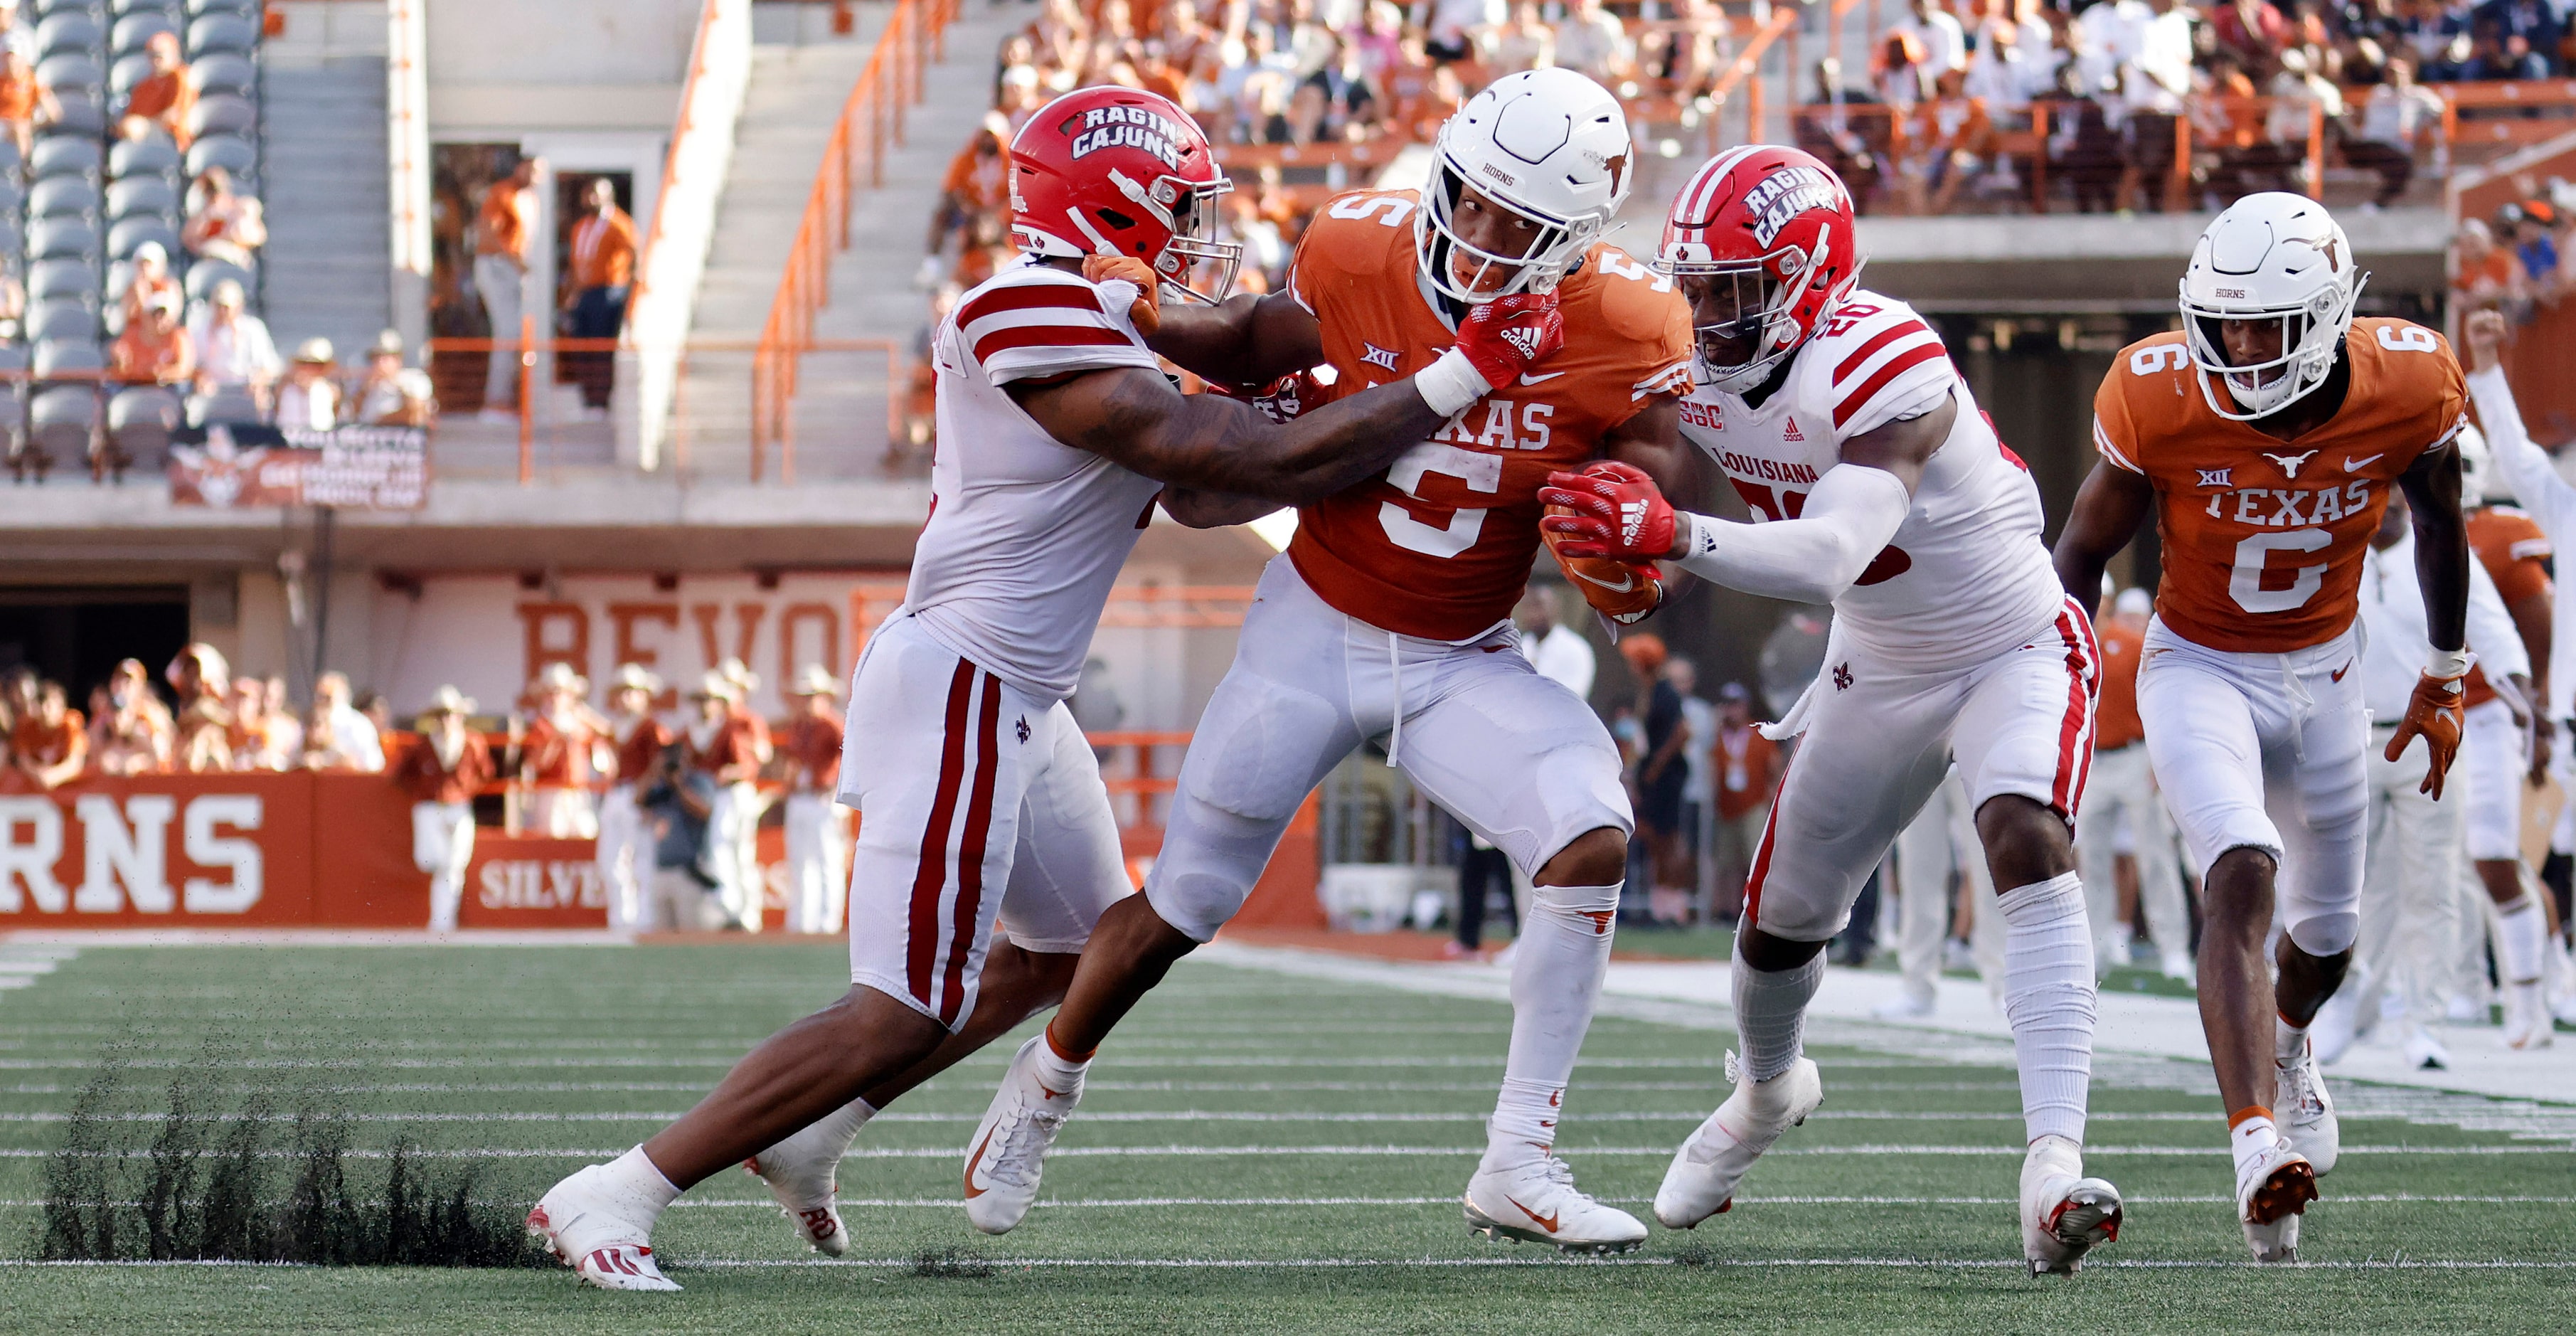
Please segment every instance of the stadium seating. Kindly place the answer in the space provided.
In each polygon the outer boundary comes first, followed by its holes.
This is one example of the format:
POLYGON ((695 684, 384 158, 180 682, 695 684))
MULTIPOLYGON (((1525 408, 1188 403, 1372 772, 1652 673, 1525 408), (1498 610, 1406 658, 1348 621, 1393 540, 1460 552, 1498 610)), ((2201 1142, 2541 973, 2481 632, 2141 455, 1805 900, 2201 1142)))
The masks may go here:
MULTIPOLYGON (((0 342, 0 449, 19 480, 86 459, 95 477, 129 469, 154 472, 166 457, 169 433, 187 414, 178 394, 166 388, 106 385, 106 344, 123 330, 123 300, 134 252, 147 242, 162 246, 192 303, 201 301, 225 277, 241 281, 254 311, 261 305, 255 274, 235 264, 192 260, 181 245, 190 182, 209 167, 223 166, 246 193, 258 192, 261 126, 258 51, 263 28, 259 0, 28 0, 41 78, 63 109, 26 154, 0 135, 0 267, 23 283, 27 307, 13 341, 0 342), (180 39, 199 92, 186 127, 192 142, 186 150, 158 131, 130 140, 114 134, 113 113, 150 70, 149 43, 165 32, 180 39)), ((256 418, 246 399, 203 406, 213 421, 256 418)))

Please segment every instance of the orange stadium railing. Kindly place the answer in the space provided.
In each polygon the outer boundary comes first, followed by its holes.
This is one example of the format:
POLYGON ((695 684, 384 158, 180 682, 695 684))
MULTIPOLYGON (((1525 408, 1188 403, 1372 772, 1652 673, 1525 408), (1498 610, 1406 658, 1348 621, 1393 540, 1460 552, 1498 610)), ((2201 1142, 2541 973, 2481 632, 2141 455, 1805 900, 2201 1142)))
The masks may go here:
POLYGON ((761 478, 767 446, 779 445, 781 478, 794 480, 794 417, 791 410, 804 353, 814 346, 815 317, 829 297, 829 274, 834 257, 848 248, 851 201, 860 184, 881 185, 887 146, 902 143, 905 110, 922 96, 923 70, 939 56, 942 35, 958 0, 899 0, 832 130, 759 344, 754 365, 750 463, 753 480, 761 478))

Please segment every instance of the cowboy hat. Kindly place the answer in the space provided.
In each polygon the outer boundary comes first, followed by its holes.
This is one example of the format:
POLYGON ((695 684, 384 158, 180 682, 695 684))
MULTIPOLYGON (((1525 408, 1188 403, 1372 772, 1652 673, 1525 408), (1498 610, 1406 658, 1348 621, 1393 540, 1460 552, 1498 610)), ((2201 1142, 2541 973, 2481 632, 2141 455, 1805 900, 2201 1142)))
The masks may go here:
POLYGON ((433 694, 428 704, 421 713, 424 717, 444 714, 471 715, 476 710, 476 703, 472 698, 464 696, 453 684, 442 684, 433 694))
POLYGON ((719 671, 706 673, 697 688, 690 693, 692 699, 714 698, 730 702, 740 700, 740 691, 736 684, 719 671))
POLYGON ((530 684, 531 691, 568 691, 586 696, 589 688, 587 680, 572 669, 569 663, 558 660, 547 663, 530 684))
POLYGON ((797 675, 789 694, 801 697, 820 695, 839 696, 840 692, 839 685, 834 676, 820 664, 808 664, 797 675))
POLYGON ((639 690, 658 695, 664 686, 661 680, 639 664, 629 663, 619 666, 609 682, 611 691, 639 690))

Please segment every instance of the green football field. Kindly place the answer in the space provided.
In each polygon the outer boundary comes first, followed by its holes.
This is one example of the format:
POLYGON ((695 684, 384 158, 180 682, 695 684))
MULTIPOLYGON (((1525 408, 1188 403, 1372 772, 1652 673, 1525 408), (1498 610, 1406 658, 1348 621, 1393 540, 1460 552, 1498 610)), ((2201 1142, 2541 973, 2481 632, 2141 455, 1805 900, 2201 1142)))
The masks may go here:
MULTIPOLYGON (((2203 1070, 2134 1058, 2103 1064, 2089 1162, 2129 1195, 2126 1235, 2072 1281, 2022 1275, 2011 1202, 2022 1134, 2010 1058, 1985 1041, 1824 1036, 1825 1109, 1756 1168, 1735 1210, 1691 1233, 1658 1232, 1631 1258, 1583 1262, 1470 1237, 1457 1207, 1501 1066, 1505 1006, 1225 964, 1188 963, 1140 1010, 1101 1057, 1028 1223, 1001 1240, 975 1234, 957 1205, 961 1152, 1009 1047, 997 1046, 877 1118, 841 1173, 852 1259, 820 1263, 796 1240, 755 1179, 731 1171, 692 1191, 664 1218, 657 1249, 685 1294, 619 1295, 582 1290, 564 1269, 0 1264, 0 1332, 377 1331, 1371 1330, 1579 1332, 1685 1329, 2564 1331, 2576 1306, 2576 1153, 2567 1109, 2346 1085, 2345 1158, 2307 1222, 2303 1268, 2243 1266, 2218 1109, 2203 1070)), ((338 1108, 360 1152, 407 1138, 481 1174, 476 1195, 516 1210, 571 1167, 624 1150, 691 1103, 750 1043, 840 992, 847 957, 836 945, 86 949, 29 987, 0 992, 0 1257, 39 1251, 48 1163, 82 1087, 111 1052, 144 1111, 120 1124, 148 1143, 160 1086, 193 1078, 225 1100, 338 1108)), ((1720 1096, 1725 1015, 1666 1008, 1660 1021, 1606 1015, 1595 1027, 1567 1104, 1562 1151, 1585 1187, 1642 1215, 1672 1148, 1720 1096)))

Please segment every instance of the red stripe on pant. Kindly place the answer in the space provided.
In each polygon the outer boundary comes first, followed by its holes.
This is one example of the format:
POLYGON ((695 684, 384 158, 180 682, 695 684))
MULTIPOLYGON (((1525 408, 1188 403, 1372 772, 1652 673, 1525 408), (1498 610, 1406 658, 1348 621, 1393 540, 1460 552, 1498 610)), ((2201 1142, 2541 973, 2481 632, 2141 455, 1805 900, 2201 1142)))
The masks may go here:
POLYGON ((1774 845, 1774 832, 1779 809, 1787 788, 1788 778, 1797 758, 1794 752, 1772 796, 1764 827, 1746 883, 1744 901, 1739 918, 1739 937, 1743 930, 1758 927, 1761 892, 1768 870, 1774 845))
POLYGON ((978 761, 957 858, 958 885, 952 933, 938 1013, 943 1024, 954 1024, 962 997, 963 974, 977 931, 986 848, 990 832, 998 770, 997 741, 1001 683, 986 673, 977 736, 978 761))
POLYGON ((934 802, 924 830, 909 912, 907 984, 915 1000, 925 1007, 931 1006, 938 942, 940 898, 947 881, 947 845, 964 768, 966 732, 975 666, 961 658, 953 675, 946 711, 943 753, 934 802))
POLYGON ((2060 748, 2051 805, 2070 822, 2076 815, 2089 774, 2098 654, 2089 622, 2070 598, 2056 622, 2066 653, 2069 680, 2069 700, 2061 725, 2060 748))

